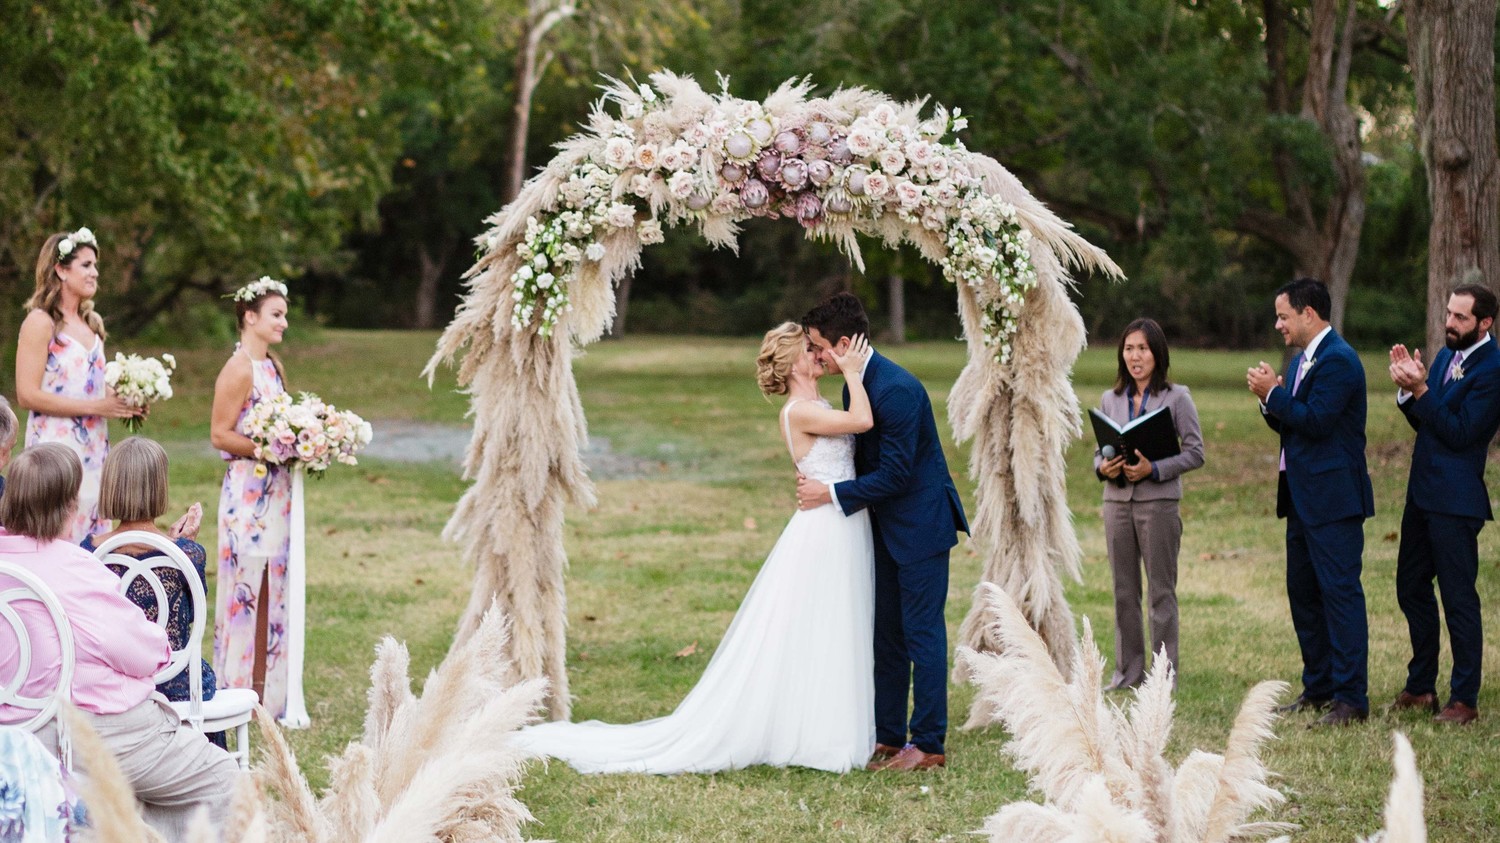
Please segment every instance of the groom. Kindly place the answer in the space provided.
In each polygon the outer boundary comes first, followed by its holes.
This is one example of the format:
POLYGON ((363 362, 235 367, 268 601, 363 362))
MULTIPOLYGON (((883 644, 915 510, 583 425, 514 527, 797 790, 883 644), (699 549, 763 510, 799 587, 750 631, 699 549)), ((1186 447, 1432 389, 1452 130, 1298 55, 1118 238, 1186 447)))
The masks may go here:
MULTIPOLYGON (((868 392, 874 416, 874 428, 856 437, 855 456, 856 479, 830 486, 799 476, 798 489, 799 508, 808 510, 831 502, 847 515, 869 508, 874 544, 874 666, 876 745, 869 770, 912 770, 944 766, 947 711, 947 644, 944 608, 948 586, 949 551, 957 542, 955 533, 969 529, 943 454, 928 393, 916 377, 873 350, 860 376, 868 392), (910 690, 914 706, 908 724, 907 701, 910 690)), ((859 300, 850 293, 839 293, 811 310, 801 321, 825 371, 837 371, 832 355, 845 353, 855 335, 868 335, 869 321, 859 300)))

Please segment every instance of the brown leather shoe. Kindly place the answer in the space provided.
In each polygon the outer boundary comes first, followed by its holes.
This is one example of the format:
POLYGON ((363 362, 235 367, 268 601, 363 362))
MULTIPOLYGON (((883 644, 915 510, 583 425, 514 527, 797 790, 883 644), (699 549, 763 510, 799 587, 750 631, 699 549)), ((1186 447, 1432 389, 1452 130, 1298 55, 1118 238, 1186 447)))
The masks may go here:
POLYGON ((882 770, 908 771, 929 769, 946 766, 946 756, 942 754, 933 754, 925 753, 914 745, 909 744, 883 765, 882 770))
POLYGON ((876 742, 868 765, 874 765, 888 760, 896 755, 901 751, 901 747, 897 747, 876 742))
POLYGON ((1439 704, 1435 693, 1428 693, 1417 695, 1402 690, 1391 705, 1391 709, 1395 711, 1425 709, 1436 715, 1439 710, 1439 704))
POLYGON ((1320 718, 1309 724, 1309 728, 1314 728, 1330 726, 1342 726, 1364 721, 1368 718, 1368 709, 1360 709, 1341 701, 1334 701, 1328 711, 1320 718))
POLYGON ((1451 701, 1434 718, 1435 722, 1459 725, 1468 725, 1478 719, 1479 714, 1476 709, 1461 702, 1451 701))

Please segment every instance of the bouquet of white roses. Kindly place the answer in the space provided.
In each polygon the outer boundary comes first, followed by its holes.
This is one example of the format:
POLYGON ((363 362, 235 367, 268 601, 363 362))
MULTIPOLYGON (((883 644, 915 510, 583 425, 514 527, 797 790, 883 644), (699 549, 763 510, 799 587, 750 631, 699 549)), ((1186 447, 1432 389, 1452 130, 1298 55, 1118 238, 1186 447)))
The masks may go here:
POLYGON ((299 463, 318 476, 335 462, 351 465, 357 464, 356 456, 373 438, 372 426, 353 411, 339 410, 314 394, 303 392, 295 402, 285 393, 255 403, 245 417, 245 432, 255 444, 255 459, 274 465, 293 465, 299 463))
MULTIPOLYGON (((172 354, 163 354, 161 358, 145 357, 135 354, 125 355, 117 352, 114 360, 105 364, 105 383, 123 400, 132 407, 145 408, 154 403, 170 399, 173 395, 170 379, 177 365, 172 354)), ((140 416, 131 416, 124 420, 127 427, 132 433, 138 432, 143 422, 140 416)))

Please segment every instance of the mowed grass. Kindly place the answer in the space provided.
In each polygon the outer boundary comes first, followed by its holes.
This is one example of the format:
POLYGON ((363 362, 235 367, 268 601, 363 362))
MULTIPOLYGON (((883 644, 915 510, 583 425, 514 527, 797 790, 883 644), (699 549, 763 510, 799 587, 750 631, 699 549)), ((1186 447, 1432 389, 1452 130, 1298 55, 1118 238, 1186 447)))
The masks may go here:
MULTIPOLYGON (((793 482, 775 411, 753 387, 753 339, 635 338, 591 346, 575 365, 591 432, 640 468, 627 478, 598 478, 599 507, 568 512, 569 661, 575 718, 629 721, 667 714, 697 679, 793 506, 793 482)), ((963 839, 1003 803, 1033 797, 1000 749, 1006 736, 998 728, 961 732, 972 690, 957 686, 951 693, 949 767, 920 777, 759 768, 713 775, 586 777, 558 763, 534 766, 520 795, 538 818, 529 835, 565 841, 813 840, 916 841, 963 839)), ((1207 439, 1207 466, 1187 477, 1181 566, 1182 668, 1170 758, 1178 762, 1193 748, 1220 751, 1244 693, 1261 679, 1296 681, 1301 669, 1284 594, 1283 526, 1274 516, 1275 441, 1243 385, 1246 366, 1278 354, 1177 350, 1172 375, 1193 390, 1207 439)), ((305 771, 317 788, 329 780, 321 756, 336 752, 361 729, 372 647, 387 634, 407 643, 418 682, 444 656, 468 591, 469 575, 458 549, 438 537, 465 485, 449 466, 368 461, 309 484, 309 695, 314 728, 290 734, 305 771)), ((1497 697, 1489 685, 1480 696, 1481 721, 1469 729, 1439 728, 1418 714, 1390 715, 1382 707, 1401 688, 1409 646, 1393 588, 1396 541, 1412 434, 1395 409, 1379 353, 1365 356, 1371 400, 1369 453, 1378 513, 1366 526, 1365 585, 1371 619, 1370 723, 1338 731, 1308 731, 1305 714, 1282 722, 1264 754, 1289 802, 1268 817, 1302 824, 1297 841, 1349 841, 1377 829, 1390 775, 1390 732, 1409 733, 1426 781, 1428 822, 1433 841, 1486 840, 1500 821, 1497 697)), ((417 376, 437 337, 430 333, 324 331, 283 348, 292 388, 313 390, 374 420, 395 419, 463 424, 466 401, 445 371, 432 391, 417 376)), ((203 539, 212 551, 221 465, 205 443, 212 382, 226 350, 180 352, 179 397, 156 408, 145 432, 166 442, 173 457, 173 508, 201 499, 209 510, 203 539)), ((1112 648, 1112 610, 1090 443, 1075 442, 1068 454, 1068 494, 1085 555, 1084 581, 1067 586, 1074 613, 1092 619, 1095 639, 1107 656, 1112 648)), ((933 393, 944 435, 946 394, 963 363, 963 347, 951 341, 881 349, 920 377, 933 393)), ((982 565, 977 550, 964 543, 954 551, 948 609, 950 636, 967 610, 982 565)), ((1074 373, 1084 408, 1114 379, 1113 348, 1086 351, 1074 373)), ((1482 532, 1480 586, 1488 628, 1497 627, 1497 532, 1482 532)), ((967 449, 946 442, 959 489, 973 508, 967 449)), ((1493 647, 1485 666, 1495 676, 1493 647)))

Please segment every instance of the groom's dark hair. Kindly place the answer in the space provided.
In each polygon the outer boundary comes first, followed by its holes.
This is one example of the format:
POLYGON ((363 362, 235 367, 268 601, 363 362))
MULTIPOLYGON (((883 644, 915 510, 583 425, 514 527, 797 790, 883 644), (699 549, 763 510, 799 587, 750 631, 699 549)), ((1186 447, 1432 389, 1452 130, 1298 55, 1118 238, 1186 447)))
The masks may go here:
POLYGON ((835 345, 843 338, 862 334, 869 336, 869 322, 868 317, 859 299, 850 292, 840 292, 827 299, 809 311, 800 321, 804 329, 816 328, 823 337, 835 345))

